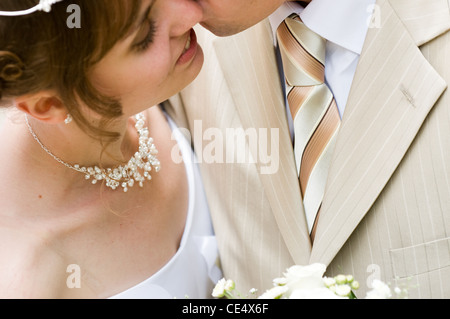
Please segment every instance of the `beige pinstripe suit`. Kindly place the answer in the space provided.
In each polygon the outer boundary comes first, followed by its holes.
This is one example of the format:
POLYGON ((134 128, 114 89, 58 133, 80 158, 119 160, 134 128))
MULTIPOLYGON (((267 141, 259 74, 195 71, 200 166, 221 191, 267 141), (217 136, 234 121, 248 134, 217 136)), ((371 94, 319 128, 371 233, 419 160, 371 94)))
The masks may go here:
MULTIPOLYGON (((300 195, 291 142, 288 133, 285 111, 273 47, 272 35, 267 21, 233 37, 216 39, 210 33, 199 30, 199 40, 205 50, 206 64, 198 79, 183 92, 171 100, 168 109, 180 125, 194 132, 196 120, 202 120, 202 133, 209 128, 217 128, 224 132, 229 128, 279 128, 279 170, 274 174, 261 174, 264 163, 202 163, 201 167, 218 240, 225 275, 237 281, 240 290, 256 287, 263 290, 271 286, 271 280, 293 264, 326 263, 329 274, 352 273, 361 283, 360 296, 364 296, 368 282, 375 278, 400 283, 408 281, 411 297, 432 298, 450 298, 450 92, 446 89, 450 79, 450 6, 448 0, 377 0, 381 25, 369 30, 350 94, 334 153, 314 245, 310 243, 300 195)), ((207 141, 193 137, 193 143, 198 153, 202 152, 207 141)), ((258 158, 257 150, 247 145, 254 159, 258 158)))

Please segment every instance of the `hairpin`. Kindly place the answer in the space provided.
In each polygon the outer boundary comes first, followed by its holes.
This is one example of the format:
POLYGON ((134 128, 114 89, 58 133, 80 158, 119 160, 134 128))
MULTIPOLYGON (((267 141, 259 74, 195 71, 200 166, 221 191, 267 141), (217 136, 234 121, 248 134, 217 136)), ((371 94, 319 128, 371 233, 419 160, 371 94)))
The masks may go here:
POLYGON ((30 14, 39 11, 50 12, 51 10, 51 6, 54 4, 64 0, 40 0, 39 4, 29 9, 18 11, 0 11, 0 16, 21 16, 30 14))

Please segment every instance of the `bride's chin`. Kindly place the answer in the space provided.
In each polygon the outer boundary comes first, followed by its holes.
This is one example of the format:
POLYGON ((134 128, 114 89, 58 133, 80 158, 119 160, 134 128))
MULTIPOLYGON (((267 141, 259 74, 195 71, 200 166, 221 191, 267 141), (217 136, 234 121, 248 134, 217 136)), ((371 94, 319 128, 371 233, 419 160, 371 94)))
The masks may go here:
POLYGON ((193 64, 192 66, 194 70, 194 77, 192 80, 192 81, 197 77, 201 70, 204 64, 204 54, 202 48, 199 46, 198 45, 197 54, 194 60, 193 59, 193 64))
POLYGON ((204 62, 204 55, 202 50, 200 46, 199 46, 197 50, 197 53, 195 57, 191 62, 188 67, 183 73, 186 73, 182 76, 185 78, 184 85, 183 87, 178 90, 179 92, 195 80, 199 74, 203 66, 204 62))

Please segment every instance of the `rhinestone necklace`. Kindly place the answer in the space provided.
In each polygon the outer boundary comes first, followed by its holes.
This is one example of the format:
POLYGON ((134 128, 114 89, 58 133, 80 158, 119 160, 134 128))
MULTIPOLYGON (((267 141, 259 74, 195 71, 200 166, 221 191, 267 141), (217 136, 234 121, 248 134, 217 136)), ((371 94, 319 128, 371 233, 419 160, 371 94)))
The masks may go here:
POLYGON ((155 172, 160 172, 160 163, 156 156, 158 152, 153 142, 153 138, 148 137, 148 128, 144 127, 145 123, 145 118, 141 113, 135 116, 136 122, 135 127, 139 136, 139 150, 125 165, 121 165, 115 168, 102 169, 98 167, 82 167, 77 164, 72 165, 65 162, 56 156, 42 143, 33 130, 28 120, 28 116, 25 114, 26 123, 31 134, 44 151, 54 159, 68 168, 84 174, 86 180, 91 180, 92 184, 96 184, 97 182, 104 181, 106 186, 114 190, 121 186, 124 192, 137 183, 142 188, 144 181, 152 179, 150 172, 153 168, 155 172))

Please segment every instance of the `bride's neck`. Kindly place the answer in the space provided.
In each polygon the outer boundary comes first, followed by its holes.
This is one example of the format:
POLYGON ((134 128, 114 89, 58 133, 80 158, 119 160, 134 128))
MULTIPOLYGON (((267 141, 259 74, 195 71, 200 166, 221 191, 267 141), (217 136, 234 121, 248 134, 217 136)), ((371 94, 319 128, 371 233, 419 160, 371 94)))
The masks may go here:
POLYGON ((38 159, 40 163, 50 161, 54 164, 62 164, 47 154, 49 152, 64 162, 73 166, 77 164, 81 167, 113 167, 122 164, 128 160, 136 150, 137 144, 137 133, 133 130, 134 124, 133 119, 124 119, 115 121, 115 126, 107 129, 119 133, 119 137, 115 141, 107 143, 88 135, 74 123, 68 125, 62 124, 50 125, 28 118, 28 125, 24 127, 29 131, 29 136, 27 146, 38 159))

